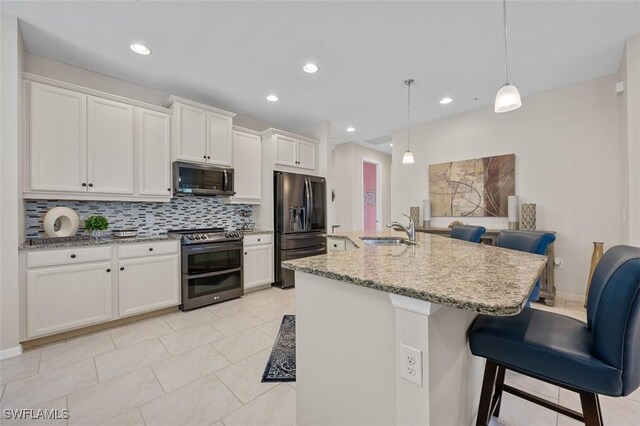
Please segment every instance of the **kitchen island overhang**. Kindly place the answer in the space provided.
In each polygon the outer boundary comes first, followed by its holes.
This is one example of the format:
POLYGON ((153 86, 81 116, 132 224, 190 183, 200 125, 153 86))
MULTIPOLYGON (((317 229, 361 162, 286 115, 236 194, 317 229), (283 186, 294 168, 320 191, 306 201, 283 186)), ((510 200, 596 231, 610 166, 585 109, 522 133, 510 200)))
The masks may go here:
POLYGON ((398 237, 403 234, 390 231, 371 233, 358 232, 331 236, 347 239, 354 249, 282 263, 284 267, 296 271, 297 341, 297 392, 298 424, 398 424, 465 425, 474 423, 484 361, 470 354, 466 332, 478 313, 489 315, 515 315, 521 311, 546 262, 546 257, 425 234, 418 235, 418 244, 387 247, 368 247, 360 238, 364 236, 380 238, 398 237), (401 378, 400 345, 405 345, 421 351, 422 376, 419 385, 401 378))

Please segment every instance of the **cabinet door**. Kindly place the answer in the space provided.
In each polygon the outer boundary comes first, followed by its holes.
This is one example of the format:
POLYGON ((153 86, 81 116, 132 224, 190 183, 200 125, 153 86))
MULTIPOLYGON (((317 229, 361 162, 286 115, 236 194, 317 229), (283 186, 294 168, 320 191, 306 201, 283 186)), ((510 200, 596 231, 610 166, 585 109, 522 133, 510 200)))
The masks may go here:
POLYGON ((276 151, 275 158, 276 158, 275 163, 281 165, 293 167, 297 167, 296 143, 297 143, 295 139, 279 135, 276 135, 275 147, 276 151))
POLYGON ((89 192, 116 194, 133 194, 134 181, 133 176, 134 143, 133 124, 133 106, 95 97, 88 97, 88 182, 89 192))
POLYGON ((171 192, 170 173, 171 168, 170 149, 170 116, 163 113, 139 108, 138 113, 138 194, 145 195, 170 196, 171 192))
POLYGON ((262 197, 262 179, 261 172, 262 168, 261 147, 261 137, 256 135, 237 131, 233 131, 234 153, 233 160, 234 174, 234 187, 236 194, 232 200, 253 201, 260 202, 262 197))
POLYGON ((180 261, 177 255, 159 256, 124 260, 119 260, 119 313, 120 317, 128 316, 172 306, 180 305, 180 261))
POLYGON ((207 162, 213 164, 226 167, 231 167, 233 154, 232 141, 232 118, 227 116, 208 112, 207 153, 207 162))
POLYGON ((197 162, 206 162, 206 153, 207 143, 206 139, 207 121, 207 111, 184 104, 176 103, 176 135, 177 159, 186 161, 197 162))
POLYGON ((112 277, 114 273, 111 269, 111 262, 100 262, 66 266, 32 269, 27 271, 27 331, 30 338, 73 329, 110 320, 112 316, 112 277))
POLYGON ((316 144, 311 142, 303 141, 298 141, 297 146, 297 155, 298 167, 307 169, 311 170, 315 170, 316 166, 315 165, 316 161, 315 157, 316 149, 316 144))
POLYGON ((244 286, 245 290, 261 285, 273 283, 273 267, 274 263, 273 254, 273 245, 268 245, 248 246, 244 247, 244 286))
POLYGON ((86 95, 59 88, 36 83, 30 83, 30 139, 28 156, 29 160, 29 189, 36 191, 86 192, 87 173, 86 166, 87 161, 86 140, 86 95))

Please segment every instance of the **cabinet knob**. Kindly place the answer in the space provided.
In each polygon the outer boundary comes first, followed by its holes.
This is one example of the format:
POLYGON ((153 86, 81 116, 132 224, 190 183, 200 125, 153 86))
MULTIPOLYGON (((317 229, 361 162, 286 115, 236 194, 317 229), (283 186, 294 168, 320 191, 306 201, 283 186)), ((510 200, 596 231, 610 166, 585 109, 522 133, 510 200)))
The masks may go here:
POLYGON ((202 157, 205 159, 208 157, 205 155, 202 157))
POLYGON ((247 252, 243 253, 246 255, 247 255, 247 252))
POLYGON ((207 159, 210 159, 210 156, 207 156, 207 159))
POLYGON ((73 258, 71 259, 76 258, 76 254, 71 254, 70 257, 73 258))
POLYGON ((262 240, 259 238, 256 240, 259 242, 262 240))
POLYGON ((111 272, 111 269, 110 268, 105 270, 107 271, 105 272, 109 272, 107 273, 111 272))
POLYGON ((120 271, 124 271, 125 268, 124 267, 120 267, 120 271))
POLYGON ((149 249, 150 252, 154 250, 153 249, 151 246, 149 249))
POLYGON ((93 187, 93 184, 91 183, 88 184, 89 187, 93 187))
POLYGON ((166 188, 168 189, 166 190, 170 192, 172 190, 170 188, 166 188))
POLYGON ((88 185, 85 183, 80 184, 84 187, 85 187, 88 185))

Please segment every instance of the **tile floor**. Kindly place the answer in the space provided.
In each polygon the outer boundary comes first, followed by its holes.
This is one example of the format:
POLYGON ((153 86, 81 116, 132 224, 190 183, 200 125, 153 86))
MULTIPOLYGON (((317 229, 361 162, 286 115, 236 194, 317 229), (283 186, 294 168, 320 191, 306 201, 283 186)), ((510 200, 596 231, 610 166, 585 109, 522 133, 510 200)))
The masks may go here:
MULTIPOLYGON (((24 424, 51 425, 175 425, 180 424, 212 426, 295 425, 295 383, 261 383, 260 379, 283 316, 295 312, 295 291, 270 288, 243 296, 239 299, 185 313, 178 312, 32 349, 18 357, 2 361, 0 365, 0 408, 46 408, 69 409, 69 420, 20 422, 0 419, 2 425, 24 424)), ((493 426, 530 425, 570 426, 578 422, 506 394, 500 418, 492 421, 493 426)), ((640 391, 627 398, 600 398, 607 426, 635 425, 640 417, 640 391)), ((514 373, 507 376, 508 382, 550 400, 562 403, 579 410, 579 399, 571 393, 514 373)), ((537 308, 550 310, 583 319, 586 314, 580 303, 561 300, 552 308, 536 303, 537 308)))

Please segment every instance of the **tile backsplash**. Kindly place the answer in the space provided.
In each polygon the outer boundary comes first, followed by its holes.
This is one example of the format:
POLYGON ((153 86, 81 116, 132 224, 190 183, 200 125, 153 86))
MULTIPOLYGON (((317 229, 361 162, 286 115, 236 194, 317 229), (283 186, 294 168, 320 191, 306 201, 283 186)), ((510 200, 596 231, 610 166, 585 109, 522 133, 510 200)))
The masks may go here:
POLYGON ((103 215, 109 220, 109 231, 120 228, 136 228, 140 234, 161 233, 171 229, 181 229, 215 227, 223 227, 227 229, 236 229, 243 221, 240 213, 253 210, 250 205, 234 205, 224 204, 222 198, 214 197, 183 195, 177 195, 169 203, 151 202, 128 202, 45 200, 26 200, 26 238, 44 237, 43 220, 46 213, 49 209, 59 206, 73 208, 80 216, 81 226, 79 233, 83 232, 82 226, 86 218, 93 215, 103 215))

